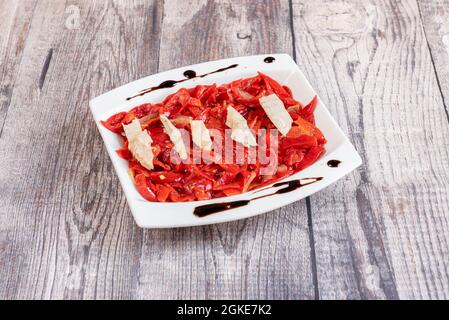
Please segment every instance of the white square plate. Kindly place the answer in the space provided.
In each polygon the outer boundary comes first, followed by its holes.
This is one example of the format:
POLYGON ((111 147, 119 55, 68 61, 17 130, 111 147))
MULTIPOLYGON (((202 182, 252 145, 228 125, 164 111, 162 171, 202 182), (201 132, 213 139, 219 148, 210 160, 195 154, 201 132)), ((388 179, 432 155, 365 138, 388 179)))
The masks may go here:
MULTIPOLYGON (((246 218, 270 211, 306 197, 326 187, 358 167, 362 162, 360 157, 321 101, 318 103, 315 113, 316 124, 320 128, 327 140, 325 154, 311 166, 294 175, 287 177, 283 181, 313 177, 323 177, 322 180, 299 189, 289 192, 255 200, 244 206, 212 214, 205 217, 197 217, 192 213, 198 205, 249 199, 256 190, 239 195, 203 201, 172 203, 149 202, 143 199, 136 189, 128 175, 128 162, 118 157, 115 150, 122 146, 122 142, 118 136, 104 127, 100 122, 120 111, 126 111, 142 103, 156 103, 161 101, 168 95, 184 87, 189 88, 200 84, 227 83, 237 79, 253 76, 260 71, 291 88, 294 98, 304 104, 308 103, 316 94, 292 58, 286 54, 274 54, 233 58, 208 62, 176 69, 149 76, 115 89, 90 101, 90 108, 120 181, 136 222, 142 228, 153 228, 182 227, 218 223, 246 218), (198 74, 203 74, 238 63, 238 66, 219 73, 211 74, 203 78, 196 78, 177 84, 171 88, 157 90, 131 100, 126 99, 142 90, 159 84, 164 81, 182 79, 184 71, 192 69, 198 74), (340 160, 341 164, 337 168, 328 167, 327 162, 332 159, 340 160), (263 62, 267 55, 276 58, 272 63, 263 62)), ((275 191, 275 187, 256 193, 261 195, 275 191)))

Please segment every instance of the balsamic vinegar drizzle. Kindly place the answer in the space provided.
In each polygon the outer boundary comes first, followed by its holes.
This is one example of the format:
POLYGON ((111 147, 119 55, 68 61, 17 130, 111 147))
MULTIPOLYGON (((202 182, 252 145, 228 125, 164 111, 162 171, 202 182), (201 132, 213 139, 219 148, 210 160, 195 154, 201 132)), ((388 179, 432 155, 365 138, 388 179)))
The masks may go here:
POLYGON ((191 79, 196 77, 196 72, 193 70, 186 70, 183 74, 186 78, 191 79))
POLYGON ((194 209, 194 215, 198 216, 199 217, 204 217, 209 215, 215 213, 228 210, 239 207, 244 206, 250 203, 251 200, 239 200, 239 201, 216 203, 205 205, 199 206, 194 209))
POLYGON ((327 165, 330 167, 334 167, 332 168, 338 167, 341 162, 340 160, 329 160, 327 163, 327 165))
POLYGON ((227 67, 221 68, 211 72, 200 75, 196 75, 196 72, 192 70, 186 70, 183 75, 187 78, 183 79, 177 80, 167 80, 161 83, 157 86, 155 86, 145 89, 141 91, 137 94, 133 96, 126 98, 127 101, 136 97, 142 96, 150 92, 161 89, 174 87, 175 84, 184 82, 194 78, 202 78, 211 74, 222 72, 229 69, 234 68, 238 66, 238 64, 234 64, 227 67))
POLYGON ((275 58, 270 56, 268 58, 267 56, 264 60, 265 63, 271 63, 276 60, 275 59, 275 58))
POLYGON ((249 200, 241 200, 230 202, 215 203, 199 206, 194 209, 194 215, 200 217, 204 217, 209 215, 215 213, 228 210, 235 208, 244 206, 250 203, 251 201, 270 196, 277 194, 281 194, 289 192, 314 183, 323 179, 322 177, 316 177, 314 178, 306 178, 275 183, 272 187, 278 187, 286 185, 286 187, 278 189, 278 190, 272 193, 261 196, 255 197, 249 200))

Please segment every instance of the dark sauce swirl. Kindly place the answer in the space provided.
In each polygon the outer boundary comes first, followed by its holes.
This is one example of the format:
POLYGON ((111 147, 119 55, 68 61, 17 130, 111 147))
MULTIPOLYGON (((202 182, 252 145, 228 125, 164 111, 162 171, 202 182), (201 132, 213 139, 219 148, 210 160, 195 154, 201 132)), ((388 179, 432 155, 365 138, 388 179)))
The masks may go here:
POLYGON ((270 56, 268 58, 267 56, 264 60, 265 63, 271 63, 275 61, 275 58, 270 56))
POLYGON ((126 98, 126 100, 130 100, 137 97, 142 96, 150 92, 155 91, 161 89, 174 87, 176 83, 180 83, 196 78, 202 78, 211 74, 222 72, 229 69, 234 68, 238 66, 238 64, 234 64, 227 67, 221 68, 211 72, 200 75, 196 75, 196 72, 193 70, 186 70, 183 75, 186 77, 184 79, 174 80, 167 80, 159 84, 159 85, 148 88, 141 91, 137 94, 133 96, 126 98))
POLYGON ((231 202, 227 202, 215 203, 199 206, 194 209, 194 215, 200 217, 204 217, 215 213, 224 211, 244 206, 250 203, 251 201, 263 198, 277 194, 282 194, 290 192, 300 188, 314 183, 323 179, 322 177, 316 177, 314 178, 309 178, 280 182, 273 185, 272 187, 276 187, 285 186, 284 188, 281 188, 274 192, 266 195, 255 197, 249 200, 240 200, 231 202))
POLYGON ((186 78, 191 79, 196 77, 196 72, 193 70, 186 70, 183 74, 186 78))
POLYGON ((241 200, 237 201, 229 202, 216 203, 205 205, 199 206, 194 209, 194 215, 198 216, 199 217, 204 217, 209 215, 215 213, 232 209, 243 206, 249 204, 250 200, 241 200))
POLYGON ((327 163, 328 166, 334 168, 339 166, 341 162, 340 160, 329 160, 327 163))

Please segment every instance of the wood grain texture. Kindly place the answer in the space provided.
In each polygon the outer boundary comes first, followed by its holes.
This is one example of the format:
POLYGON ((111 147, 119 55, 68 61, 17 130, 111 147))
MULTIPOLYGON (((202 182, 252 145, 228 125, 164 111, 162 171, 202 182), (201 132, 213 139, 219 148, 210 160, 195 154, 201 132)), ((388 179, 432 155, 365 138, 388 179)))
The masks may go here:
POLYGON ((429 48, 437 79, 437 83, 441 93, 447 116, 449 122, 449 65, 447 62, 449 58, 449 0, 419 0, 418 2, 419 8, 427 43, 429 48))
POLYGON ((0 138, 1 136, 11 99, 12 93, 16 79, 17 70, 20 63, 30 27, 30 23, 36 5, 36 1, 19 2, 13 1, 2 1, 0 4, 0 36, 0 138))
POLYGON ((294 25, 298 62, 341 126, 348 134, 363 158, 364 166, 330 188, 311 197, 319 293, 321 298, 422 298, 443 299, 449 297, 449 201, 449 173, 448 169, 449 149, 449 129, 444 107, 422 26, 416 1, 378 1, 374 2, 340 1, 336 2, 320 1, 293 1, 294 25))
MULTIPOLYGON (((291 299, 298 298, 309 299, 314 297, 309 238, 305 202, 301 201, 285 208, 251 219, 212 226, 156 231, 145 230, 141 262, 141 275, 139 285, 139 298, 202 298, 213 299, 246 298, 291 299)), ((267 52, 292 52, 288 2, 284 1, 165 1, 160 49, 159 69, 164 70, 209 60, 267 52)))
POLYGON ((426 298, 437 299, 449 298, 449 129, 447 116, 449 35, 447 1, 414 0, 394 1, 306 1, 302 0, 252 1, 215 0, 163 1, 132 0, 88 1, 25 0, 0 2, 0 203, 0 299, 122 299, 175 298, 238 299, 426 298), (209 60, 270 52, 291 53, 362 156, 364 164, 359 170, 306 201, 301 201, 258 217, 219 225, 168 230, 142 230, 135 225, 120 186, 88 108, 90 99, 115 87, 156 72, 209 60))
POLYGON ((65 298, 69 299, 112 298, 132 298, 138 283, 142 232, 134 223, 96 127, 88 110, 89 99, 113 88, 156 71, 158 54, 159 30, 162 11, 158 4, 146 1, 74 2, 66 3, 52 0, 38 2, 29 30, 0 143, 0 257, 1 261, 0 284, 0 298, 65 298), (79 9, 79 23, 71 23, 72 16, 79 9), (42 73, 46 64, 47 70, 42 84, 42 73), (50 50, 53 57, 46 63, 50 50))

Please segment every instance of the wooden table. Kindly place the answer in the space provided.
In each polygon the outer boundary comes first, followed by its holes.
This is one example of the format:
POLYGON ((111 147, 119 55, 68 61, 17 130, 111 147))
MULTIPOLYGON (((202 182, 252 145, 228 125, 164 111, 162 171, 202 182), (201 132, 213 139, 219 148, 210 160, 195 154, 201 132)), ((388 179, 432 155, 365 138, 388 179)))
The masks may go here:
POLYGON ((388 1, 202 1, 156 1, 6 0, 0 2, 0 225, 0 298, 66 299, 155 298, 171 299, 186 298, 350 299, 449 298, 449 1, 418 0, 388 1), (251 219, 218 225, 182 229, 144 230, 136 226, 97 129, 88 108, 89 99, 123 84, 160 71, 208 60, 254 54, 281 52, 291 54, 362 156, 364 164, 356 171, 322 192, 283 208, 251 219))

